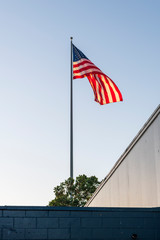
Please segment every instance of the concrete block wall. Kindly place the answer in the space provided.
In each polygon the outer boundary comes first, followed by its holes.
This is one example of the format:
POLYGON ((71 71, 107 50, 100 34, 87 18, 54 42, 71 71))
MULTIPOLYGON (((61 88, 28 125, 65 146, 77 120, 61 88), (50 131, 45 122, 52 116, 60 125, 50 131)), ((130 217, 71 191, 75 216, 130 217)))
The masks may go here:
POLYGON ((33 239, 40 240, 62 240, 66 239, 75 240, 81 239, 82 240, 87 240, 91 239, 96 240, 127 240, 131 239, 148 240, 160 240, 160 208, 83 208, 61 207, 13 207, 5 206, 0 208, 0 239, 5 240, 17 239, 18 240, 29 240, 33 239))

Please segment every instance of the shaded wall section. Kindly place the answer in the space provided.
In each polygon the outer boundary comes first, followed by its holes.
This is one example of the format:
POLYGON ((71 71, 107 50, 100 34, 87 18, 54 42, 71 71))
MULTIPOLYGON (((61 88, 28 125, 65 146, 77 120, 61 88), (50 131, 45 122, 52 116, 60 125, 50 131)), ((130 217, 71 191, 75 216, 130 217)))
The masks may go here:
POLYGON ((110 172, 102 182, 87 203, 86 206, 93 207, 142 207, 160 207, 160 105, 153 114, 144 125, 137 135, 133 140, 126 150, 118 160, 110 172))
POLYGON ((160 208, 87 208, 57 207, 10 207, 6 206, 4 207, 0 207, 0 239, 16 239, 23 240, 38 239, 36 240, 45 239, 57 240, 64 239, 80 239, 85 240, 89 239, 104 240, 122 240, 134 239, 149 240, 160 239, 160 208))

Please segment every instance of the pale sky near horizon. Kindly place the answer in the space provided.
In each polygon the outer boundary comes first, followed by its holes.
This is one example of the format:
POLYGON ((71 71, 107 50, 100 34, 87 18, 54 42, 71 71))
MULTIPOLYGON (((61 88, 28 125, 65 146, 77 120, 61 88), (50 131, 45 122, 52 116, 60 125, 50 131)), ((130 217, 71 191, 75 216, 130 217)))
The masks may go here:
POLYGON ((86 0, 79 1, 69 0, 29 0, 25 1, 15 0, 0 0, 0 7, 0 115, 0 205, 23 205, 44 206, 54 198, 53 188, 69 177, 69 111, 70 101, 69 97, 70 91, 70 36, 73 36, 73 43, 93 62, 116 83, 122 93, 124 101, 119 103, 114 103, 101 106, 95 102, 92 90, 86 78, 74 80, 74 177, 83 174, 90 176, 95 175, 101 180, 106 176, 115 163, 156 108, 160 102, 160 1, 142 0, 131 1, 127 0, 86 0))

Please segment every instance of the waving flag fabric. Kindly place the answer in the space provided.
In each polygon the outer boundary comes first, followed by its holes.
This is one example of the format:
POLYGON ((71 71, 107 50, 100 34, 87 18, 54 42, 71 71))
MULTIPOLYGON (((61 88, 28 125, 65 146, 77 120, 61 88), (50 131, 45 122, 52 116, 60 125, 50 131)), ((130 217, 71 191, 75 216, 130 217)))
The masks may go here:
POLYGON ((73 79, 82 78, 87 77, 90 83, 94 93, 95 99, 95 101, 102 105, 109 103, 123 101, 122 95, 115 83, 97 67, 77 48, 73 45, 73 79))

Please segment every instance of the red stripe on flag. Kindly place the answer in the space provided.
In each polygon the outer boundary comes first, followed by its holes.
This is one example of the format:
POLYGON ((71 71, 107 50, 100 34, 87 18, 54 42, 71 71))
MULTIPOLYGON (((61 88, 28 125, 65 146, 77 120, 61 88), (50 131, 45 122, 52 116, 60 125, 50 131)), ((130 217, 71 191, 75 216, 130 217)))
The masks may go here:
POLYGON ((94 93, 95 101, 98 102, 98 93, 96 87, 96 81, 93 77, 92 79, 92 76, 88 76, 88 79, 90 84, 92 88, 94 93))
POLYGON ((88 79, 94 92, 95 97, 95 101, 101 104, 102 105, 104 104, 104 100, 105 100, 103 97, 102 90, 103 92, 101 84, 97 80, 94 75, 90 74, 92 75, 87 76, 88 79))

